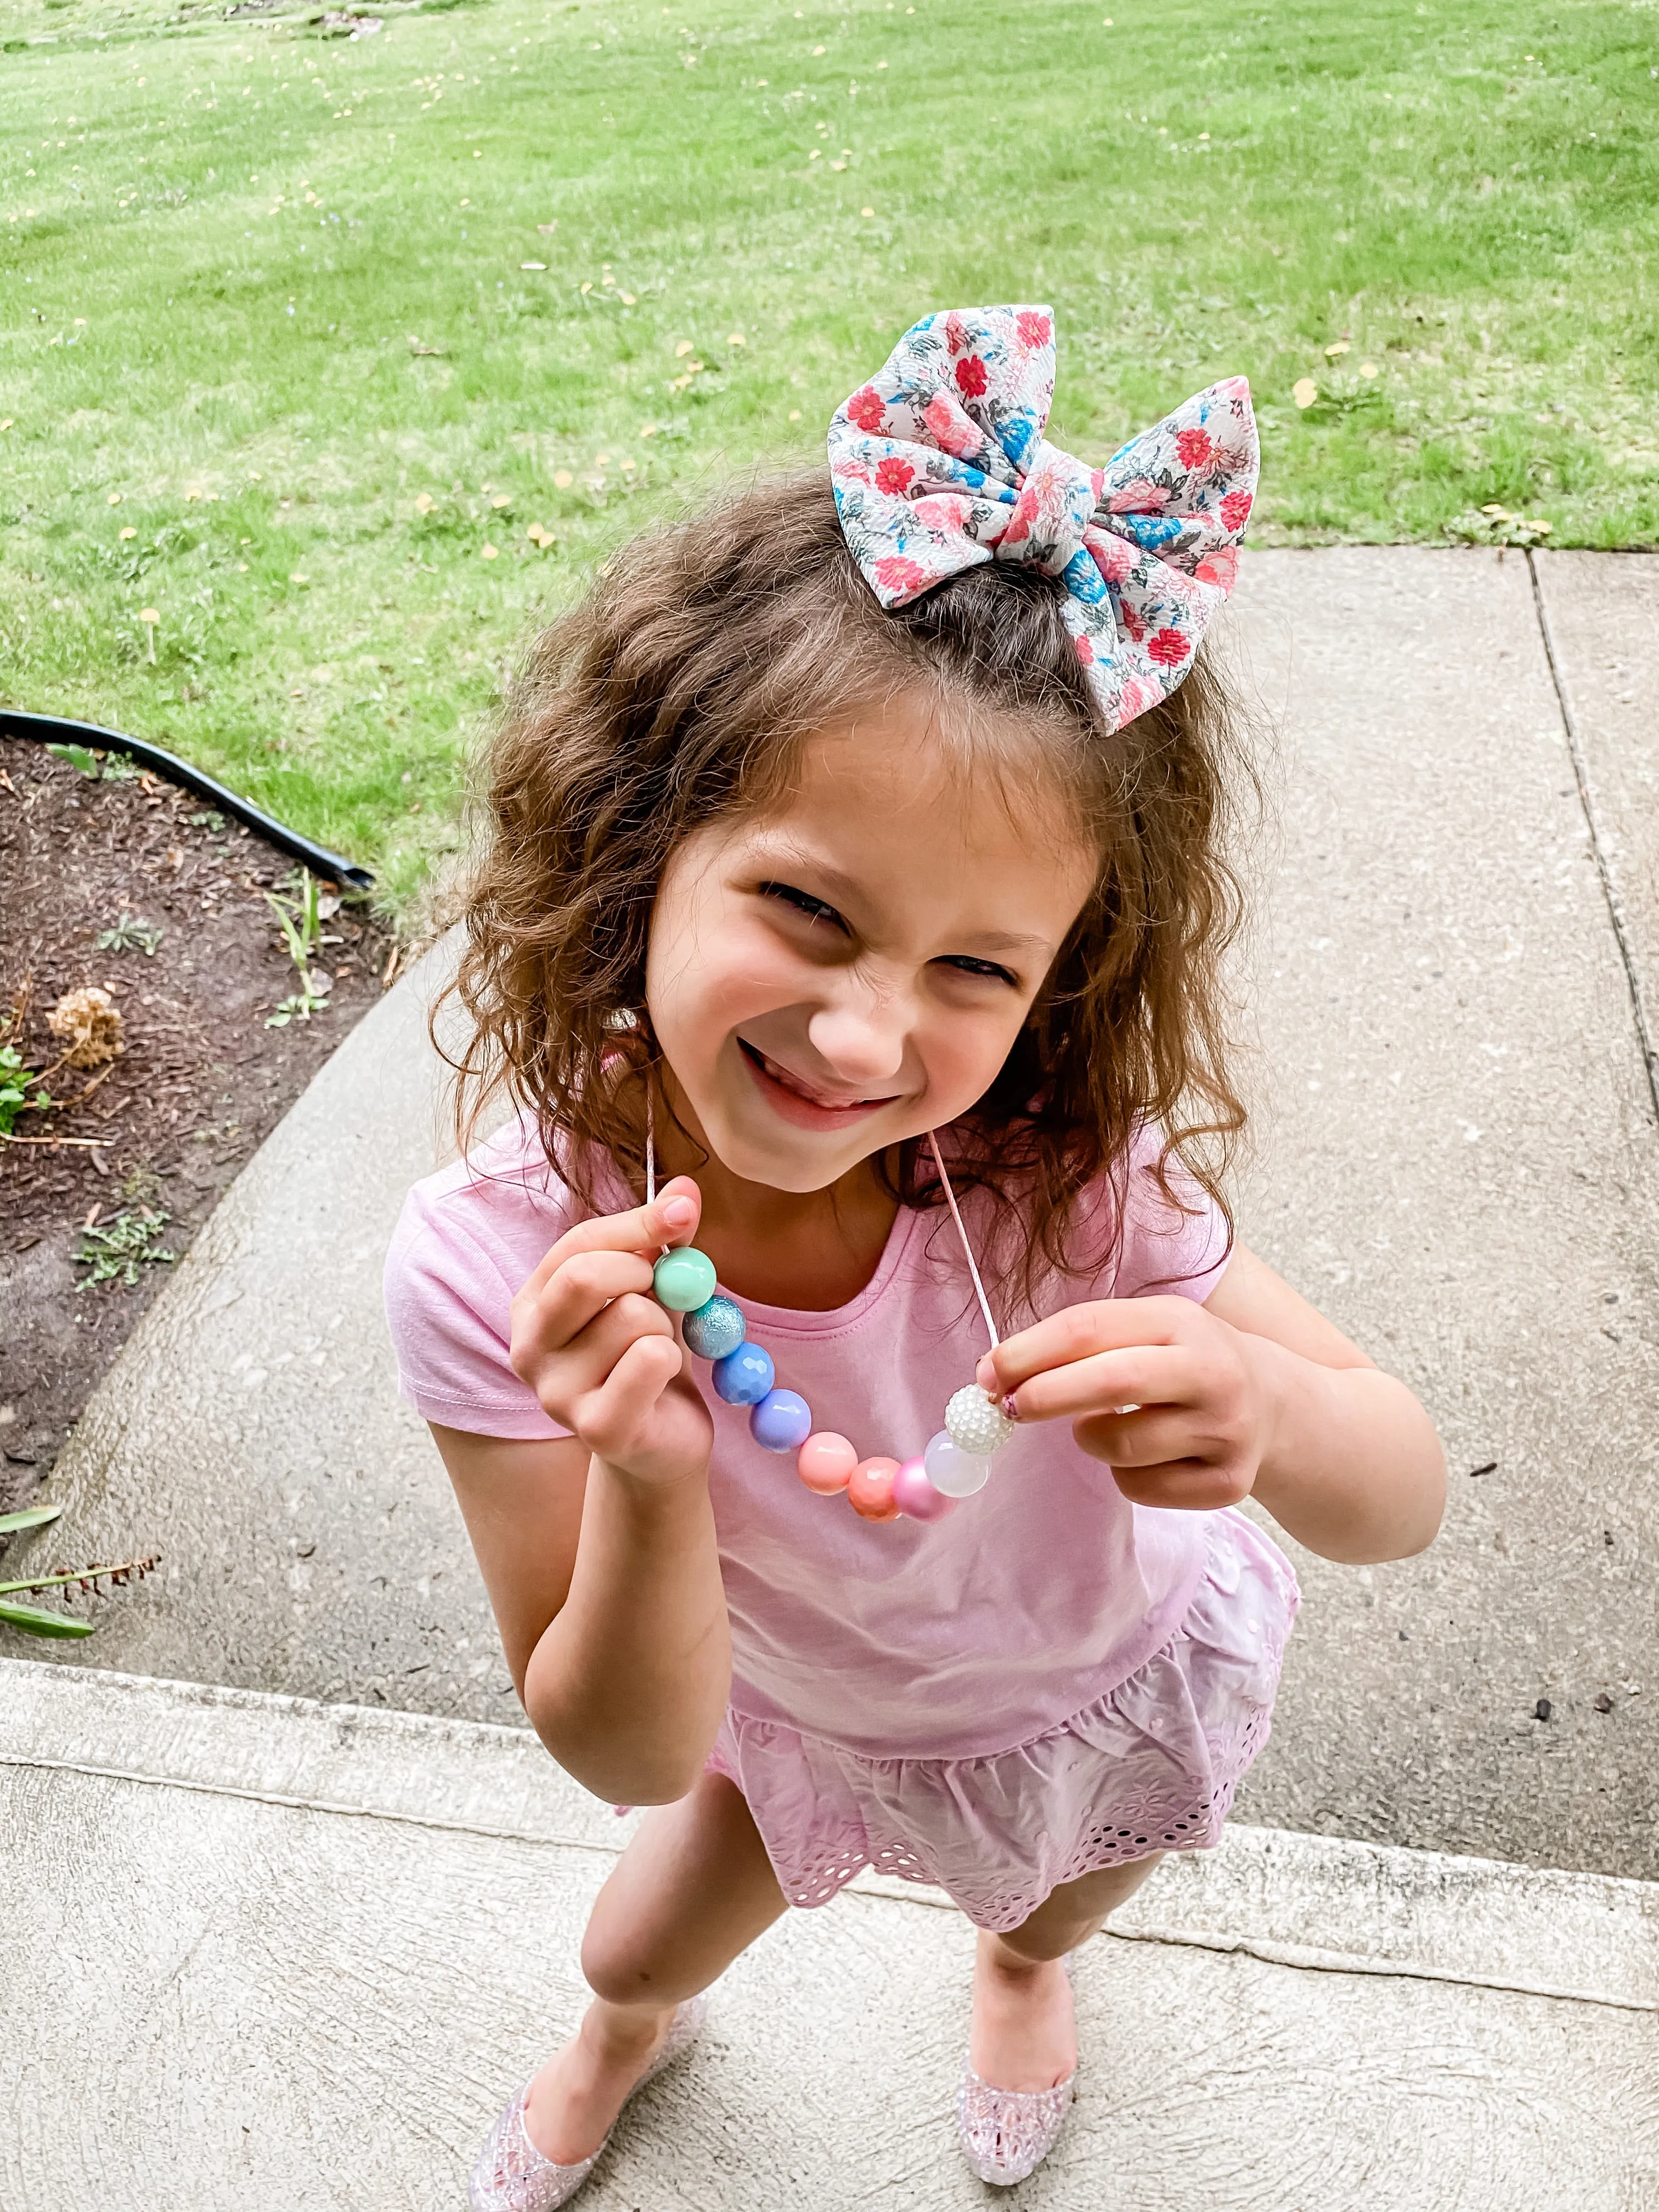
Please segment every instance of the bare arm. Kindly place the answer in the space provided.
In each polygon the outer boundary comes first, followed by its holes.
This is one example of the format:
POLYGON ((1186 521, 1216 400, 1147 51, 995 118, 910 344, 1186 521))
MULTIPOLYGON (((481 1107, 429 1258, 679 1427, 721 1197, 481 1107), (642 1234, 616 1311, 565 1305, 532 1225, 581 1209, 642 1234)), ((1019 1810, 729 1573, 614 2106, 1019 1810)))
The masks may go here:
POLYGON ((514 1443, 434 1425, 490 1595, 509 1666, 531 1721, 553 1755, 584 1786, 617 1802, 661 1803, 683 1796, 696 1779, 725 1707, 730 1677, 729 1633, 706 1479, 712 1429, 665 1314, 649 1297, 650 1251, 687 1233, 685 1223, 661 1217, 688 1187, 671 1184, 652 1209, 582 1224, 558 1242, 514 1304, 514 1363, 553 1416, 578 1432, 568 1440, 514 1443))
POLYGON ((1104 1301, 1070 1308, 1009 1340, 981 1365, 985 1386, 1012 1393, 1018 1419, 1072 1418, 1079 1445, 1110 1465, 1120 1487, 1134 1503, 1211 1510, 1254 1494, 1288 1533, 1321 1555, 1353 1564, 1405 1556, 1425 1548, 1437 1531, 1446 1495, 1443 1452, 1426 1413, 1406 1386, 1385 1373, 1254 1254, 1238 1246, 1218 1287, 1202 1308, 1176 1296, 1104 1301))
POLYGON ((1252 1492, 1286 1532, 1320 1555, 1353 1565, 1407 1556, 1426 1548, 1438 1531, 1447 1496, 1444 1453, 1428 1415, 1407 1385, 1380 1370, 1257 1256, 1241 1246, 1204 1309, 1240 1333, 1269 1409, 1267 1431, 1252 1492))

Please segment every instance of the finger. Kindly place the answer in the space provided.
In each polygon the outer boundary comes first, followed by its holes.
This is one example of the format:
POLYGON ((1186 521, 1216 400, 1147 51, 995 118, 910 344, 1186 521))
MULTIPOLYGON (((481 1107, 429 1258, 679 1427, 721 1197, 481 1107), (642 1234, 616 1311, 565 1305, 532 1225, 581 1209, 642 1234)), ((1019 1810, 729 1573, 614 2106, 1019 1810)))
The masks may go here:
POLYGON ((515 1372, 532 1383, 547 1410, 557 1419, 567 1420, 566 1408, 583 1392, 599 1386, 634 1340, 655 1336, 678 1344, 671 1316, 650 1297, 630 1290, 605 1306, 565 1343, 549 1347, 532 1328, 514 1337, 509 1356, 515 1372))
POLYGON ((978 1378, 982 1387, 997 1396, 1015 1389, 1034 1374, 1113 1350, 1177 1341, 1191 1325, 1192 1302, 1174 1296, 1090 1302, 1066 1309, 1008 1339, 981 1361, 978 1378))
POLYGON ((1113 1469, 1113 1477, 1121 1494, 1132 1504, 1178 1510, 1212 1511, 1238 1504, 1249 1490, 1228 1468, 1188 1461, 1137 1469, 1113 1469))
POLYGON ((1146 1468, 1176 1462, 1212 1465, 1220 1453, 1206 1448, 1209 1441, 1196 1427, 1191 1412, 1182 1407, 1120 1413, 1097 1413, 1073 1422, 1073 1434, 1078 1445, 1091 1456, 1118 1468, 1146 1468))
POLYGON ((641 1337, 629 1345, 599 1387, 586 1393, 573 1407, 573 1425, 590 1447, 602 1457, 625 1455, 636 1446, 641 1431, 661 1396, 680 1370, 680 1348, 672 1338, 641 1337))
POLYGON ((515 1322, 521 1320, 526 1338, 548 1351, 560 1350, 611 1302, 629 1293, 645 1293, 652 1288, 652 1260, 637 1251, 592 1250, 576 1254, 564 1261, 538 1295, 521 1294, 515 1322))
POLYGON ((1144 1344, 1129 1349, 1105 1352, 1036 1374, 1012 1394, 1014 1419, 1024 1421, 1083 1415, 1136 1405, 1184 1405, 1194 1401, 1201 1379, 1201 1363, 1189 1347, 1144 1344))
POLYGON ((665 1185, 651 1205, 636 1207, 618 1214, 598 1216, 575 1224, 553 1244, 526 1285, 525 1290, 535 1295, 566 1261, 580 1252, 605 1249, 636 1252, 654 1258, 664 1246, 678 1246, 692 1241, 700 1218, 701 1193, 692 1178, 679 1176, 665 1185))

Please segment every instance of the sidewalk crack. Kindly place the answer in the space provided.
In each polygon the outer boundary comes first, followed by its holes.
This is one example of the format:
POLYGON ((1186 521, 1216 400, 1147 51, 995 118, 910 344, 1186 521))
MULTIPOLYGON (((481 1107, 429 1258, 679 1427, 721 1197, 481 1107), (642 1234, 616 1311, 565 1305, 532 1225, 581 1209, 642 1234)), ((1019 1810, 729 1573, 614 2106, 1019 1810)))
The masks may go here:
POLYGON ((1632 1017, 1656 1122, 1659 1122, 1659 1064, 1623 908, 1598 823, 1585 755, 1552 632, 1534 556, 1530 547, 1524 552, 1536 617, 1599 877, 1625 975, 1632 1017))

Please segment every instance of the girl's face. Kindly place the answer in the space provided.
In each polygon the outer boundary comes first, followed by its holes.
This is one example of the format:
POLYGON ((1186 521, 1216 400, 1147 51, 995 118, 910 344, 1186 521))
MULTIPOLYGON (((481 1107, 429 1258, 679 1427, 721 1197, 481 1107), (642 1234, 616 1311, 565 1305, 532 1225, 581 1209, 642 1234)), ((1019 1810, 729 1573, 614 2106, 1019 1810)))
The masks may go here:
POLYGON ((672 855, 655 900, 647 959, 647 997, 657 1038, 704 1139, 728 1170, 744 1180, 799 1194, 828 1187, 871 1154, 960 1116, 991 1086, 1093 883, 1094 857, 1066 839, 1050 793, 1036 793, 1023 817, 994 776, 953 773, 919 702, 899 700, 805 745, 796 790, 770 817, 720 819, 689 837, 672 855))

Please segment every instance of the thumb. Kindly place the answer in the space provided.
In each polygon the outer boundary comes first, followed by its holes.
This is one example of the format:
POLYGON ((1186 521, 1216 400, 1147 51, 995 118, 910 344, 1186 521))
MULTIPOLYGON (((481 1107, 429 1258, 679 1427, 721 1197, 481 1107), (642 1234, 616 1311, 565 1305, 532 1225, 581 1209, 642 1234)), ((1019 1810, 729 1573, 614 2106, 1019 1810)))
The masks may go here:
POLYGON ((694 1236, 701 1214, 701 1192, 696 1182, 688 1176, 675 1176, 659 1191, 652 1211, 662 1233, 662 1241, 672 1247, 689 1243, 694 1236))

